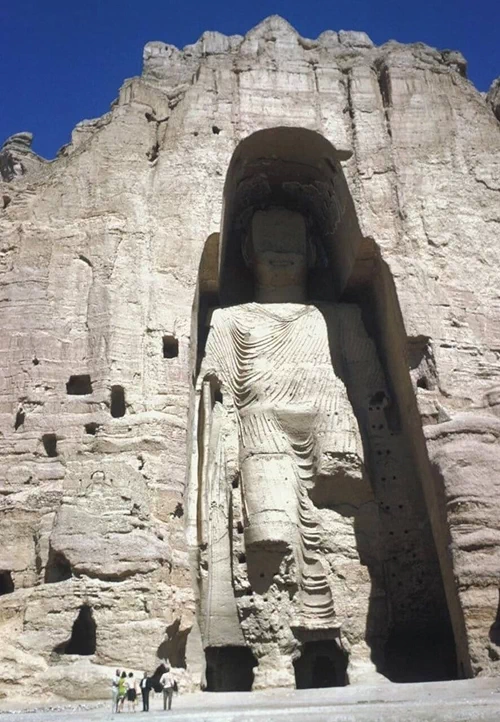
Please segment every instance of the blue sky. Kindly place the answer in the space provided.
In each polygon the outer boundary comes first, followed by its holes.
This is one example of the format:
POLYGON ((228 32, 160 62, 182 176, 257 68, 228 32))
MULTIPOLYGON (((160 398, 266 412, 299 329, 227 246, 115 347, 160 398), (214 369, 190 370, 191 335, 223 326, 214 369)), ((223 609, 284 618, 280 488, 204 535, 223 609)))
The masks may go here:
POLYGON ((59 147, 68 141, 73 126, 82 119, 96 117, 107 111, 124 79, 140 73, 143 45, 150 40, 161 40, 181 47, 196 40, 204 30, 218 30, 227 34, 243 34, 265 17, 275 13, 282 15, 305 37, 315 37, 325 29, 354 29, 366 31, 377 45, 393 38, 401 42, 423 41, 434 47, 459 49, 469 61, 469 77, 480 90, 487 90, 493 79, 500 75, 500 0, 380 0, 376 2, 369 0, 255 0, 251 1, 183 0, 0 0, 0 142, 15 132, 29 130, 35 134, 34 149, 47 158, 53 157, 59 147))

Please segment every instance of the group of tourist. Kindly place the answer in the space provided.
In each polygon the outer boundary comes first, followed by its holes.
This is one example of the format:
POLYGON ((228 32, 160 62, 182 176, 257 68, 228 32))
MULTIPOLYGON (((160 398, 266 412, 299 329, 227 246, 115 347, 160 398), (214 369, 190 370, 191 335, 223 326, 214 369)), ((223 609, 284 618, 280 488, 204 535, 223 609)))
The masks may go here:
POLYGON ((142 678, 138 683, 133 672, 116 670, 115 675, 112 680, 112 713, 119 713, 124 711, 126 702, 128 712, 135 712, 137 704, 139 690, 142 698, 143 711, 148 713, 150 692, 159 692, 163 694, 163 710, 171 710, 173 694, 177 689, 177 684, 169 667, 161 664, 151 677, 145 671, 142 678))

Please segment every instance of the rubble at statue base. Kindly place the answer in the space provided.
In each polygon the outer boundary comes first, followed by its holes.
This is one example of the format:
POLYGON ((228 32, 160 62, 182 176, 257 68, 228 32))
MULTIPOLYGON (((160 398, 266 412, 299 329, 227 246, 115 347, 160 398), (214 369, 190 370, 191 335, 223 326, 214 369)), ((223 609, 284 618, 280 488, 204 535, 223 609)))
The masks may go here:
POLYGON ((209 32, 183 51, 159 41, 145 46, 143 76, 126 81, 108 114, 79 124, 55 160, 48 162, 32 152, 29 132, 11 137, 0 150, 0 252, 2 297, 0 479, 0 694, 10 697, 56 693, 67 698, 105 697, 116 665, 151 671, 168 659, 183 691, 333 686, 366 682, 445 680, 500 673, 500 134, 497 81, 486 98, 466 79, 466 64, 460 53, 392 42, 377 48, 363 32, 326 31, 315 40, 302 38, 284 19, 271 16, 242 37, 209 32))

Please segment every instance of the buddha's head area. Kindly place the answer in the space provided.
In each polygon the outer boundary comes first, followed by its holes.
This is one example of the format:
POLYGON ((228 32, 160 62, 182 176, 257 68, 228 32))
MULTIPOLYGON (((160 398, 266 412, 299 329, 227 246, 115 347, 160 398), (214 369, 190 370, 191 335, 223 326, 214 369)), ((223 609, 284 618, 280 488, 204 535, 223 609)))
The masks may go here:
POLYGON ((429 469, 414 395, 402 349, 406 338, 393 281, 372 239, 363 239, 339 155, 322 136, 302 129, 276 128, 254 134, 240 143, 229 166, 224 191, 224 213, 220 240, 210 237, 200 268, 199 313, 206 320, 198 326, 200 400, 197 409, 196 518, 198 546, 192 555, 199 598, 199 622, 206 655, 208 690, 253 689, 279 685, 302 687, 334 686, 383 678, 398 682, 454 679, 457 675, 457 650, 463 676, 467 671, 466 651, 455 643, 436 545, 445 541, 432 535, 423 488, 429 469), (215 490, 233 476, 223 501, 215 490), (210 528, 217 529, 218 547, 210 549, 210 528), (218 279, 214 278, 217 245, 219 256, 218 279), (360 445, 347 450, 356 436, 360 445))
POLYGON ((295 253, 305 258, 305 298, 333 300, 340 295, 352 270, 355 253, 361 242, 361 236, 339 158, 343 158, 321 134, 306 129, 283 127, 256 132, 241 142, 235 151, 227 172, 224 193, 224 209, 219 250, 219 288, 221 306, 255 299, 259 268, 252 261, 255 253, 295 253))
POLYGON ((307 268, 314 265, 314 246, 308 241, 305 217, 301 213, 283 208, 272 207, 266 210, 256 210, 251 219, 250 229, 244 240, 242 252, 246 265, 253 273, 255 300, 262 303, 305 302, 307 294, 307 268))

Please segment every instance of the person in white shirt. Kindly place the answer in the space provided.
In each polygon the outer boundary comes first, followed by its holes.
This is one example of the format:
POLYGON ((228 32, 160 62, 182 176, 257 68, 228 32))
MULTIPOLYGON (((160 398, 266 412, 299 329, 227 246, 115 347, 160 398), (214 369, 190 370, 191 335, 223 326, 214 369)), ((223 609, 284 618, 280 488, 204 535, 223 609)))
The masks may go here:
POLYGON ((137 692, 137 684, 133 672, 130 672, 127 681, 128 685, 127 690, 127 694, 128 710, 135 712, 136 708, 137 692))
POLYGON ((112 689, 111 687, 112 695, 112 713, 117 713, 118 698, 119 688, 120 672, 118 669, 115 671, 115 675, 112 680, 112 689))
POLYGON ((167 665, 166 670, 160 679, 160 683, 163 687, 163 710, 171 710, 175 680, 171 672, 169 667, 167 665))

